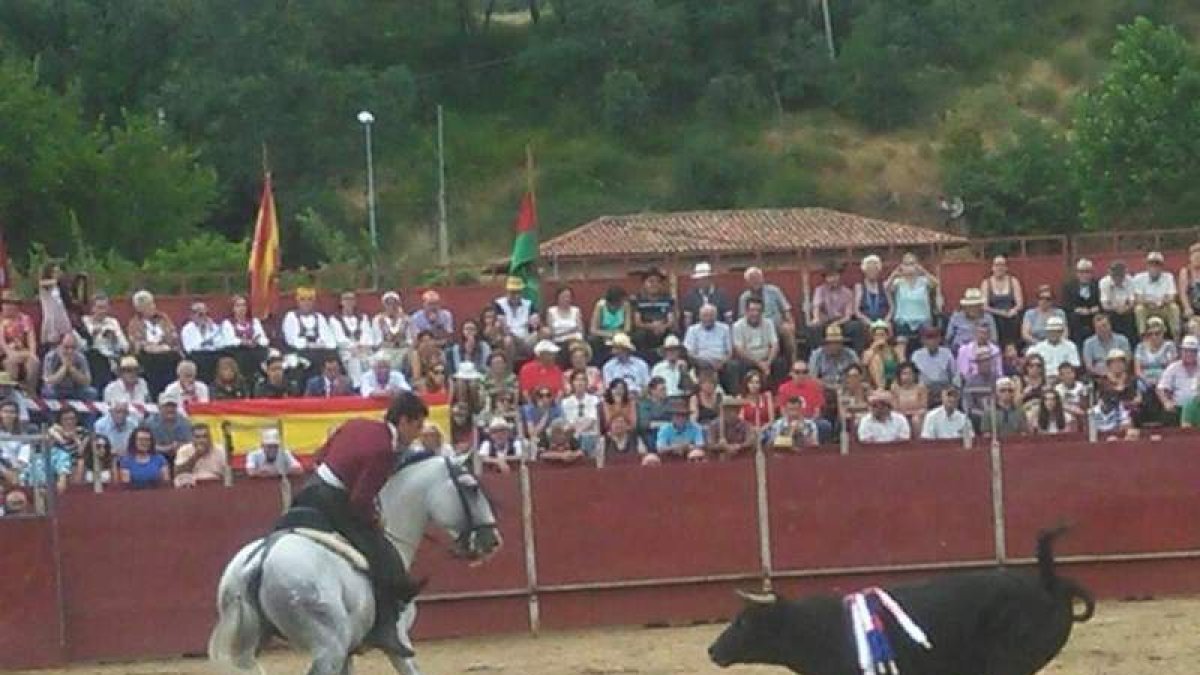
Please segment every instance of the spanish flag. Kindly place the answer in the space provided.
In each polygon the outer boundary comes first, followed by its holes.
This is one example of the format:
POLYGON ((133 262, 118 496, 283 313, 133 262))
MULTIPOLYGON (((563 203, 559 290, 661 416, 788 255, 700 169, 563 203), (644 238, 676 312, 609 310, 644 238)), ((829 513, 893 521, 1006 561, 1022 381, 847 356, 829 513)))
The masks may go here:
POLYGON ((280 265, 280 246, 279 231, 270 173, 264 175, 264 185, 256 220, 252 247, 248 267, 250 278, 250 309, 253 316, 260 319, 267 317, 272 313, 276 294, 276 280, 280 265))

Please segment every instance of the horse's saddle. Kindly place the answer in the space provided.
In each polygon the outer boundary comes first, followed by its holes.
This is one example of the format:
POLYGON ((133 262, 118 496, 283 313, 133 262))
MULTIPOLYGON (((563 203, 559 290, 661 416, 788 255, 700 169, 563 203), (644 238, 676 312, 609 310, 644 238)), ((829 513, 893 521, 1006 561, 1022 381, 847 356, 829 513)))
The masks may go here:
POLYGON ((359 551, 343 536, 335 530, 324 515, 319 510, 309 507, 300 506, 291 508, 283 514, 273 527, 276 532, 285 531, 308 539, 343 557, 352 567, 364 573, 369 572, 369 565, 365 556, 359 551))

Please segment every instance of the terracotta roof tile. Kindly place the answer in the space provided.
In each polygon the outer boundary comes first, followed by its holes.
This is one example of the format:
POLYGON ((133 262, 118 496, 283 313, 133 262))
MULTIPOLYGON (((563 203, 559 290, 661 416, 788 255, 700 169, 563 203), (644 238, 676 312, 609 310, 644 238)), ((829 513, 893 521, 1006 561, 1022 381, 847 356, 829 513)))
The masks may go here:
POLYGON ((540 247, 542 256, 579 257, 795 251, 799 249, 822 250, 884 246, 907 246, 966 243, 964 238, 916 226, 889 222, 821 208, 794 208, 635 214, 618 216, 603 216, 545 242, 540 247))

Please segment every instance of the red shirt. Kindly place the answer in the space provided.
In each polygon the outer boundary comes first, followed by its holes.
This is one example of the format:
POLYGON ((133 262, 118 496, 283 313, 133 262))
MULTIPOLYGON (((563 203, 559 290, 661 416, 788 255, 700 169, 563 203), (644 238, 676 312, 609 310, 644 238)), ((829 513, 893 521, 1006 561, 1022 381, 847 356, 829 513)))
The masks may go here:
POLYGON ((544 387, 556 395, 561 392, 563 385, 563 372, 556 364, 547 365, 538 360, 534 360, 525 364, 520 370, 518 377, 519 386, 522 393, 528 395, 536 389, 544 387))
POLYGON ((806 418, 812 419, 821 416, 825 402, 824 386, 818 379, 809 377, 803 380, 798 384, 790 378, 778 386, 777 397, 777 405, 781 407, 785 405, 790 398, 798 396, 804 400, 803 409, 806 418))
POLYGON ((344 423, 326 442, 320 452, 321 460, 346 487, 352 509, 361 517, 368 521, 376 520, 376 497, 391 475, 396 461, 393 433, 387 423, 363 419, 353 419, 344 423))

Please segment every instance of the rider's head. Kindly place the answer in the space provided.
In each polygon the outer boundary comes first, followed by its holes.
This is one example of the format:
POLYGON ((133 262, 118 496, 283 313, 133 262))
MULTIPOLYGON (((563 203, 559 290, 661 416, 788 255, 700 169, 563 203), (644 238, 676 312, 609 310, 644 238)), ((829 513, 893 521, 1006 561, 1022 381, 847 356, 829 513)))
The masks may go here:
POLYGON ((396 428, 399 439, 399 447, 406 448, 417 438, 428 415, 428 408, 418 395, 410 392, 402 392, 393 398, 385 416, 385 420, 396 428))

